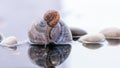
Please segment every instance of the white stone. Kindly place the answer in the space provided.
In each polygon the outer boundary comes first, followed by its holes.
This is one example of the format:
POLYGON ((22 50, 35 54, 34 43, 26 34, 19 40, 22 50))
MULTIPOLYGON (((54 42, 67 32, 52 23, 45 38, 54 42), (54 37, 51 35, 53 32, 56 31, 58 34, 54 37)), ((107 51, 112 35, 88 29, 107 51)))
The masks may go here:
POLYGON ((17 40, 16 37, 12 36, 11 36, 7 38, 2 41, 1 44, 7 46, 14 46, 12 45, 17 44, 17 40))
POLYGON ((89 34, 85 35, 80 38, 79 37, 79 41, 83 42, 84 43, 96 43, 101 42, 105 40, 105 38, 103 34, 97 33, 99 34, 89 34))
POLYGON ((101 33, 106 37, 104 38, 109 38, 113 39, 117 38, 115 39, 120 38, 120 29, 116 27, 110 27, 108 28, 107 28, 101 31, 100 33, 101 33))

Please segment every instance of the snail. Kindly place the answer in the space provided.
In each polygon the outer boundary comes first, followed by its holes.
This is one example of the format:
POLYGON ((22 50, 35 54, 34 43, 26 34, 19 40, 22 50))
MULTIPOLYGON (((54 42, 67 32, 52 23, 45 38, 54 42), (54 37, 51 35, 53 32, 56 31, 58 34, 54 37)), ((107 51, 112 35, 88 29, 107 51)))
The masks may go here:
POLYGON ((32 23, 32 24, 28 32, 28 36, 30 40, 32 43, 41 44, 49 44, 50 42, 54 42, 58 44, 68 43, 68 42, 72 41, 72 35, 70 31, 70 30, 62 20, 60 20, 60 15, 58 11, 54 10, 50 10, 48 11, 44 14, 43 19, 39 19, 32 23))
POLYGON ((49 68, 53 67, 51 68, 55 68, 55 66, 57 66, 63 63, 68 57, 71 51, 71 45, 69 44, 58 44, 50 43, 46 45, 48 46, 45 48, 44 45, 38 46, 40 44, 29 44, 31 45, 28 51, 29 58, 33 61, 32 62, 39 66, 49 68))

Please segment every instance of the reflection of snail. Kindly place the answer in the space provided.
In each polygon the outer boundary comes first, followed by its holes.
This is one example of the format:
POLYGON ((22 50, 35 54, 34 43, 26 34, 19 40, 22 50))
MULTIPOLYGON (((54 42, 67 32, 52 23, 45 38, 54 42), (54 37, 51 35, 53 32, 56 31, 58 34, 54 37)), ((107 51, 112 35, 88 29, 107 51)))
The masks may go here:
POLYGON ((44 18, 44 19, 39 20, 35 22, 33 22, 32 26, 30 28, 29 33, 28 31, 29 38, 32 43, 41 44, 47 44, 51 42, 51 41, 54 42, 59 43, 57 44, 66 43, 72 41, 72 36, 70 30, 63 22, 64 21, 59 20, 60 18, 60 17, 59 13, 55 10, 49 10, 49 11, 45 13, 44 18))
POLYGON ((48 68, 54 66, 52 67, 59 65, 65 61, 69 55, 71 50, 71 46, 68 44, 58 44, 50 43, 50 45, 49 43, 45 49, 44 45, 35 46, 35 45, 39 45, 37 44, 31 44, 34 45, 33 47, 32 45, 29 49, 28 53, 31 60, 36 64, 43 67, 46 67, 47 64, 48 68))

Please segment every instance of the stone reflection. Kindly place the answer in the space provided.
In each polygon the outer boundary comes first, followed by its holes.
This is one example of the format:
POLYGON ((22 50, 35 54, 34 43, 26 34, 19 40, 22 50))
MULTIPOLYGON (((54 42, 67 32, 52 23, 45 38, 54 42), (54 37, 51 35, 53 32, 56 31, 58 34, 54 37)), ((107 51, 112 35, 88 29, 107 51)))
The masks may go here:
POLYGON ((57 44, 52 43, 48 44, 45 48, 45 45, 31 44, 32 46, 31 45, 28 51, 28 54, 33 63, 37 64, 39 66, 46 68, 55 68, 55 66, 59 65, 65 61, 69 55, 71 50, 71 45, 69 44, 57 44))
POLYGON ((17 46, 13 46, 15 47, 8 47, 9 50, 16 51, 17 50, 17 46))
POLYGON ((114 46, 120 45, 120 39, 107 39, 109 45, 114 46))
POLYGON ((104 45, 102 44, 96 44, 92 43, 90 44, 83 44, 83 46, 89 49, 98 49, 102 47, 104 45))

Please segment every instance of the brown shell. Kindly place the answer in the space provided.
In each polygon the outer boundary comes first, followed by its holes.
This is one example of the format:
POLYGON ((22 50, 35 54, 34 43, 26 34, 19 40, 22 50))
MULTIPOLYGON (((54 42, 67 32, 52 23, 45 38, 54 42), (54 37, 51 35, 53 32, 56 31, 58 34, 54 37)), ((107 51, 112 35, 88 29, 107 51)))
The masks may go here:
POLYGON ((60 16, 59 12, 55 10, 51 10, 47 11, 44 15, 44 19, 50 27, 53 27, 59 22, 60 16))

